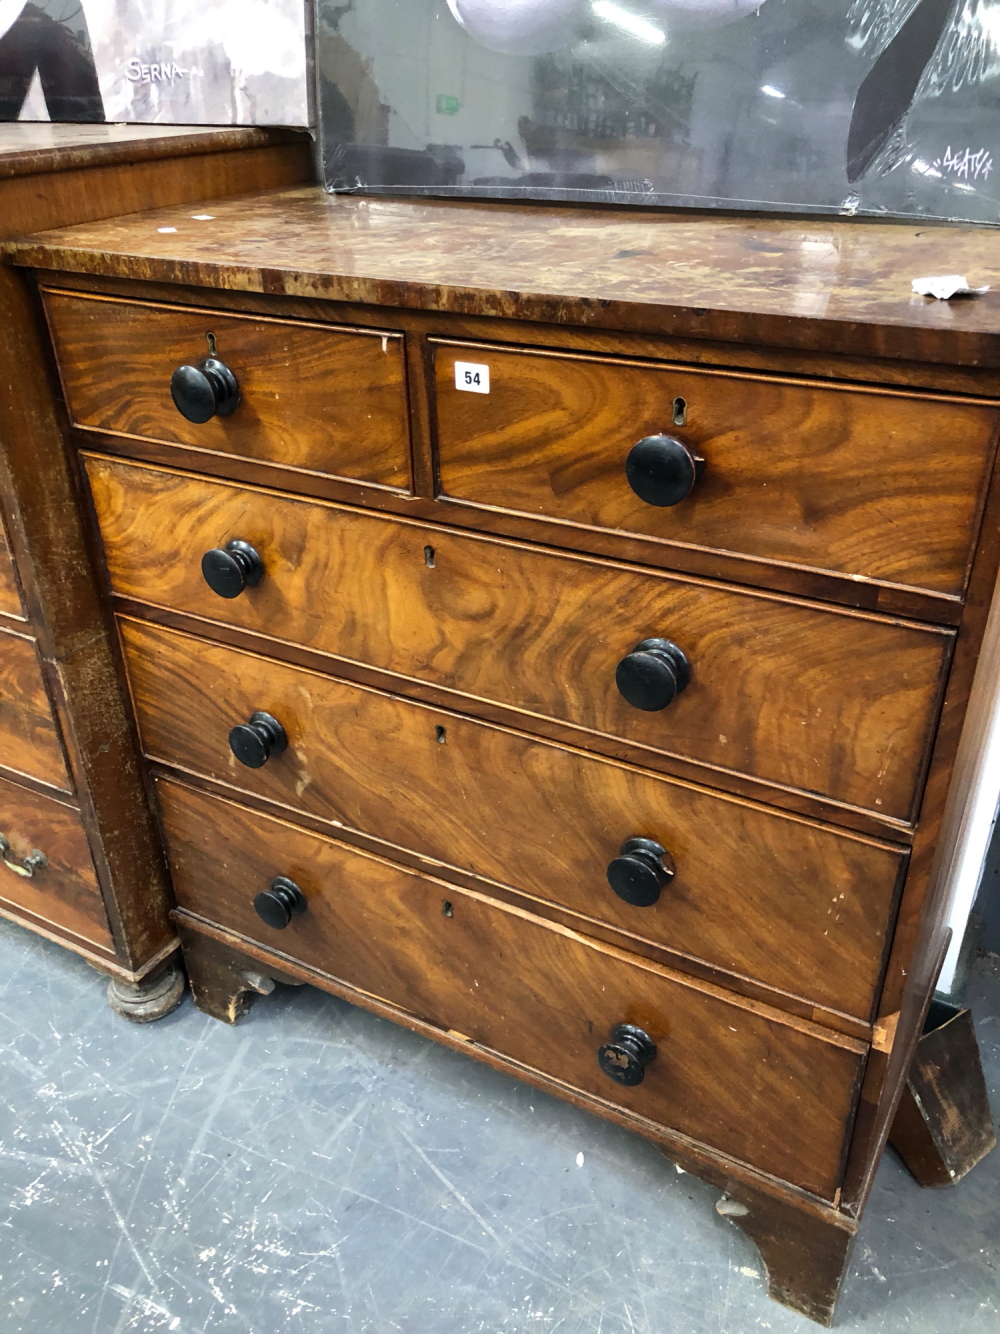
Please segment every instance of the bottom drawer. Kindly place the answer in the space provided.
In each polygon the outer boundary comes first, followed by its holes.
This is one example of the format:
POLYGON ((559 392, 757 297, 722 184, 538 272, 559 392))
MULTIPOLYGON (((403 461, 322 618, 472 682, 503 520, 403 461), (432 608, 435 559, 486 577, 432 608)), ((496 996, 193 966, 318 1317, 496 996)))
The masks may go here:
POLYGON ((248 809, 160 778, 157 790, 176 893, 182 907, 483 1046, 683 1134, 828 1199, 837 1188, 865 1052, 861 1044, 728 994, 525 913, 248 809), (622 1088, 599 1069, 596 1052, 620 1023, 636 1024, 652 1038, 658 1051, 639 1086, 622 1088), (254 897, 280 875, 292 879, 305 895, 306 909, 281 930, 266 926, 254 911, 254 897))
POLYGON ((85 833, 78 810, 0 778, 0 831, 9 846, 0 865, 0 908, 23 910, 84 941, 110 950, 112 939, 85 833), (44 855, 46 864, 34 870, 30 877, 17 872, 37 850, 44 855))

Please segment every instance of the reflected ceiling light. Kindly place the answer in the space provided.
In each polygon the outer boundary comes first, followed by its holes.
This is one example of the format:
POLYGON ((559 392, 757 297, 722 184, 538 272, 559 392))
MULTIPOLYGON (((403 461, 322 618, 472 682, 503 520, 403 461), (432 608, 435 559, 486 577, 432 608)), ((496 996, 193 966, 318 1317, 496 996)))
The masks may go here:
POLYGON ((765 85, 761 87, 760 91, 769 97, 782 100, 786 98, 786 94, 771 85, 765 85))
POLYGON ((611 0, 593 0, 592 9, 597 16, 615 25, 634 36, 650 44, 661 45, 666 41, 666 34, 642 17, 637 15, 611 0))
MULTIPOLYGON (((472 39, 487 49, 511 55, 532 56, 555 51, 570 45, 580 34, 580 23, 588 8, 587 0, 447 0, 451 14, 472 39)), ((594 14, 643 41, 659 47, 667 41, 667 34, 647 15, 661 15, 668 31, 683 31, 710 28, 731 23, 759 9, 764 0, 641 0, 642 15, 615 0, 593 0, 589 7, 594 14)), ((6 4, 13 0, 0 0, 0 14, 6 4)))
POLYGON ((654 7, 664 13, 668 29, 682 30, 713 27, 732 23, 759 9, 764 0, 650 0, 654 7))
POLYGON ((533 56, 557 50, 571 43, 575 39, 577 23, 581 15, 582 0, 448 0, 449 9, 456 20, 477 43, 490 50, 506 54, 533 56))

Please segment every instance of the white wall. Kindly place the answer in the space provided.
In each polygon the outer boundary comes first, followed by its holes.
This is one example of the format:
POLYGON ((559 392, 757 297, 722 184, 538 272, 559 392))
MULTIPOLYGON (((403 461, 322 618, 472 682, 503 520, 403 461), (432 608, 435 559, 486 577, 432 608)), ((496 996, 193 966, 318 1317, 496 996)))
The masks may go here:
POLYGON ((939 990, 949 993, 954 985, 959 954, 979 885, 1000 797, 1000 590, 994 596, 960 747, 954 782, 949 799, 936 862, 938 875, 946 884, 949 906, 948 921, 954 934, 939 982, 939 990))

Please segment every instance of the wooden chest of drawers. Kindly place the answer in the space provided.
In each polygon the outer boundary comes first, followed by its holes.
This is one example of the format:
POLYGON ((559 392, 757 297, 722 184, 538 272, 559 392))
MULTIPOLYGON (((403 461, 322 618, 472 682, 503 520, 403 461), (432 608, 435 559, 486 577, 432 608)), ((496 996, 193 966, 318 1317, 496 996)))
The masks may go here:
POLYGON ((104 559, 136 718, 180 905, 176 912, 196 1003, 231 1022, 276 978, 312 982, 643 1133, 726 1193, 719 1208, 759 1244, 775 1298, 828 1322, 945 945, 935 855, 999 560, 994 468, 1000 409, 1000 355, 989 302, 939 310, 909 301, 909 276, 942 267, 944 246, 973 244, 961 234, 866 226, 624 216, 568 210, 347 200, 301 191, 220 203, 195 220, 179 209, 33 237, 7 248, 17 263, 36 270, 104 559), (811 244, 839 251, 841 279, 817 316, 800 289, 811 244))
MULTIPOLYGON (((0 914, 70 947, 111 978, 109 997, 117 1011, 140 1021, 158 1017, 176 1004, 183 991, 176 933, 169 919, 170 893, 157 830, 144 791, 134 731, 80 508, 80 488, 66 443, 55 375, 37 304, 23 273, 0 268, 0 914)), ((305 145, 286 132, 235 129, 223 131, 144 126, 16 124, 0 125, 0 236, 232 192, 254 182, 263 187, 309 179, 310 167, 305 145)))

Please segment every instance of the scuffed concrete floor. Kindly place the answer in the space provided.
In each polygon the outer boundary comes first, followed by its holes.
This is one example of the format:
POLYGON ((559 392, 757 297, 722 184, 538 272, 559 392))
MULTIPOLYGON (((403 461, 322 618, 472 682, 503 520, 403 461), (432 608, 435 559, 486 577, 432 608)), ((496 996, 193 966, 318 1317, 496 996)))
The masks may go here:
MULTIPOLYGON (((148 1028, 134 1028, 105 1008, 102 981, 74 956, 0 920, 0 1329, 5 1334, 394 1334, 792 1334, 818 1328, 765 1298, 753 1245, 713 1211, 717 1192, 675 1169, 648 1143, 312 989, 280 988, 234 1030, 203 1016, 187 1000, 173 1016, 148 1028)), ((996 1334, 1000 1312, 1000 1152, 952 1191, 921 1191, 891 1155, 881 1167, 839 1310, 838 1328, 868 1334, 996 1334)), ((1000 1090, 1000 970, 995 959, 981 966, 970 990, 994 1099, 1000 1090)))

